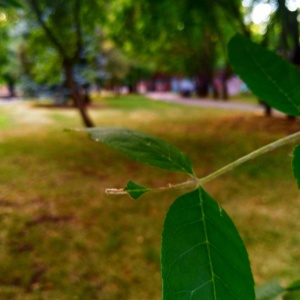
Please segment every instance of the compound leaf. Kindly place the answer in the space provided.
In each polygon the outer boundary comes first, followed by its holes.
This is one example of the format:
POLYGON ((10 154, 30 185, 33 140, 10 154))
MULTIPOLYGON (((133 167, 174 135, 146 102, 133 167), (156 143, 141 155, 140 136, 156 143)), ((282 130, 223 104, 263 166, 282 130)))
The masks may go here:
POLYGON ((244 245, 233 223, 227 214, 205 190, 199 188, 178 198, 170 207, 165 220, 162 238, 161 260, 163 284, 163 300, 231 300, 235 299, 244 300, 255 300, 254 284, 247 253, 244 245))
POLYGON ((182 172, 190 175, 194 174, 191 162, 190 161, 186 154, 174 146, 156 137, 137 131, 124 128, 106 127, 97 127, 99 128, 86 129, 82 129, 88 132, 91 138, 97 142, 101 142, 119 151, 124 153, 135 160, 141 162, 157 167, 168 170, 182 172))
POLYGON ((298 185, 299 190, 300 188, 300 145, 299 145, 295 147, 293 154, 293 158, 292 162, 294 175, 295 179, 296 178, 298 185))
POLYGON ((228 54, 230 62, 234 70, 248 86, 252 91, 260 100, 281 111, 289 115, 298 116, 300 115, 300 72, 296 66, 281 58, 274 53, 252 42, 248 39, 238 34, 231 39, 228 45, 228 54))
POLYGON ((140 185, 139 185, 132 181, 129 181, 124 189, 124 190, 128 192, 128 193, 133 199, 137 199, 150 190, 146 188, 140 185))

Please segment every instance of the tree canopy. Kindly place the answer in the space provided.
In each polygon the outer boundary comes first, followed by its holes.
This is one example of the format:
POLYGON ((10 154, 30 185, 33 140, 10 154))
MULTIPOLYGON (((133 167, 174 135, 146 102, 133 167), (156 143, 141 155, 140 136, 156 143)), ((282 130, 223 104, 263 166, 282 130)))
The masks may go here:
POLYGON ((114 82, 135 82, 138 73, 157 72, 197 78, 199 93, 205 95, 214 75, 215 69, 225 69, 224 81, 229 74, 226 52, 226 45, 229 38, 237 32, 254 37, 259 33, 263 43, 298 64, 300 60, 298 10, 291 11, 286 0, 267 1, 249 0, 248 11, 243 5, 244 1, 238 0, 195 1, 147 0, 113 0, 108 3, 102 0, 76 0, 72 1, 56 0, 24 0, 21 5, 17 0, 0 0, 0 8, 5 12, 13 9, 18 22, 1 22, 0 34, 2 38, 0 64, 0 72, 3 78, 8 70, 18 70, 19 77, 36 84, 51 85, 65 85, 73 99, 74 105, 78 107, 87 126, 92 126, 92 122, 88 116, 85 108, 89 101, 88 85, 110 78, 114 82), (249 9, 260 3, 268 3, 274 7, 265 26, 265 30, 257 31, 251 20, 249 22, 249 9), (14 44, 14 51, 10 50, 14 44))

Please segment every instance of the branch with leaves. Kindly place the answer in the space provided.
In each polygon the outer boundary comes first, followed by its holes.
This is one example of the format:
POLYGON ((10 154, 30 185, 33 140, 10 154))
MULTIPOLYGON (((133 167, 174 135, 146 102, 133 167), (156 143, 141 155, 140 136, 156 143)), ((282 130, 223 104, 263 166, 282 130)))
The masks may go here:
MULTIPOLYGON (((129 129, 106 127, 85 130, 94 141, 103 143, 119 151, 140 162, 171 171, 183 172, 191 179, 182 183, 156 189, 192 188, 193 190, 179 197, 170 207, 165 219, 162 235, 161 260, 163 287, 163 300, 227 300, 231 299, 248 300, 274 300, 283 295, 291 297, 300 290, 299 280, 284 289, 276 282, 268 283, 255 291, 253 278, 247 251, 238 231, 230 218, 224 210, 203 188, 203 184, 221 175, 258 156, 288 144, 297 144, 300 140, 300 132, 288 136, 263 147, 245 156, 217 171, 203 178, 198 179, 188 156, 180 150, 166 142, 150 135, 129 129)), ((281 111, 296 116, 300 116, 300 72, 292 65, 241 36, 237 34, 229 44, 229 58, 235 71, 248 85, 259 98, 281 111)), ((135 200, 151 189, 130 181, 123 190, 108 190, 112 193, 129 193, 135 200)), ((294 174, 300 189, 300 144, 294 149, 293 166, 294 174)))
POLYGON ((43 18, 43 13, 39 6, 38 1, 36 0, 27 0, 28 3, 34 12, 39 23, 47 35, 49 39, 58 51, 63 58, 67 58, 68 57, 66 52, 63 46, 57 38, 51 29, 47 25, 44 19, 43 18))

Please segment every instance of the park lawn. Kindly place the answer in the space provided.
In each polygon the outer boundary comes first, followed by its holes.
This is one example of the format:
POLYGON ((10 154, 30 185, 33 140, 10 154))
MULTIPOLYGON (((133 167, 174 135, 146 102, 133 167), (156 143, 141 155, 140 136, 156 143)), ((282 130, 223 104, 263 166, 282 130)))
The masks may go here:
MULTIPOLYGON (((108 187, 123 188, 130 179, 147 186, 162 186, 187 180, 184 175, 160 170, 133 162, 125 156, 91 141, 82 133, 68 132, 63 129, 82 126, 77 112, 69 108, 45 108, 27 102, 0 106, 0 156, 1 160, 0 183, 0 299, 44 299, 67 300, 75 299, 128 300, 152 300, 161 299, 161 287, 159 253, 160 249, 160 238, 164 217, 170 204, 182 191, 147 194, 136 202, 125 195, 106 196, 104 190, 108 187)), ((292 147, 285 147, 248 163, 234 171, 210 182, 205 187, 233 218, 247 246, 257 284, 277 276, 283 284, 299 278, 300 242, 300 196, 292 175, 291 162, 292 147)), ((98 101, 90 111, 98 126, 124 126, 154 134, 174 144, 190 155, 195 167, 196 173, 202 177, 247 153, 280 137, 300 129, 300 121, 290 122, 282 118, 265 118, 248 113, 224 111, 182 106, 156 102, 138 96, 102 99, 98 101)))
POLYGON ((236 102, 252 104, 258 104, 259 102, 258 97, 251 93, 252 92, 247 92, 239 95, 231 96, 229 100, 231 102, 236 102))

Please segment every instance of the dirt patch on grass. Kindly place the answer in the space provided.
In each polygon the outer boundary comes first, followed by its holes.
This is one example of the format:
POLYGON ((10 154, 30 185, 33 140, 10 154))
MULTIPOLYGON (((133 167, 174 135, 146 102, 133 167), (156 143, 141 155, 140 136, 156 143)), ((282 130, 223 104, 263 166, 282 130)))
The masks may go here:
MULTIPOLYGON (((300 131, 300 119, 291 120, 285 117, 266 117, 254 115, 238 115, 234 115, 224 116, 216 119, 214 122, 210 122, 208 129, 212 132, 219 133, 228 130, 237 131, 237 130, 251 133, 256 132, 267 132, 271 134, 290 134, 295 132, 300 131)), ((191 131, 195 131, 200 129, 198 124, 191 124, 188 129, 191 131)))
POLYGON ((7 109, 12 116, 15 124, 18 124, 18 126, 22 126, 33 125, 37 126, 42 125, 51 125, 53 122, 49 117, 46 109, 34 110, 31 105, 30 103, 22 102, 24 103, 19 103, 9 107, 7 107, 7 109))

